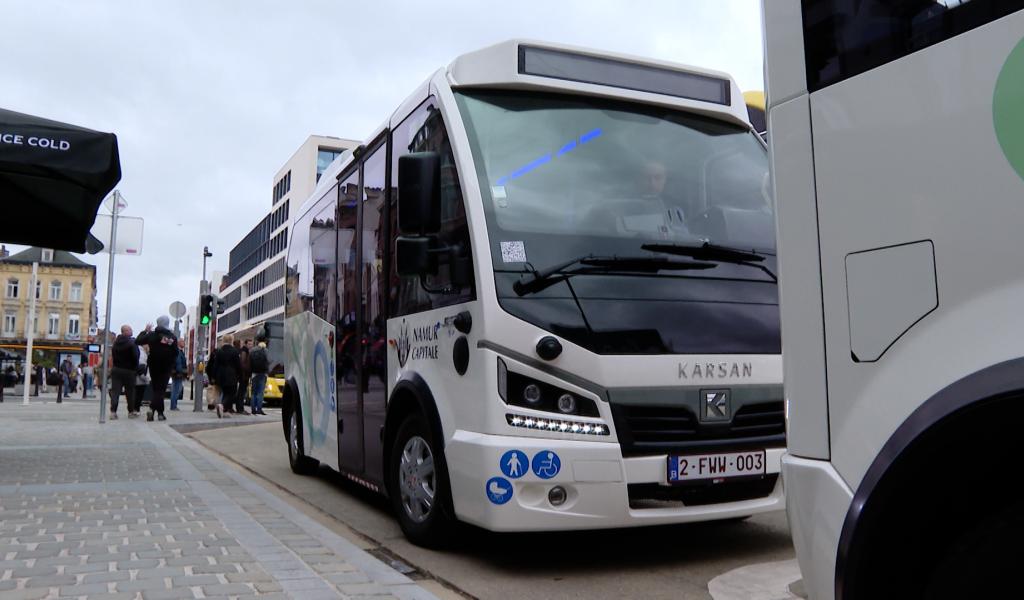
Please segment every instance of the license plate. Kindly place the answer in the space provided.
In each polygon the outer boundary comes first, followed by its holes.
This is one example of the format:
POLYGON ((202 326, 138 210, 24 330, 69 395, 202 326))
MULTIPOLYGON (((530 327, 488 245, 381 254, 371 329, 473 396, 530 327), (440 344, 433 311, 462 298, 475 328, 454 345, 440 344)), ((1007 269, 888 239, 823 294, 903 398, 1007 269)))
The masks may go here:
POLYGON ((746 452, 677 456, 668 456, 668 482, 682 482, 711 479, 761 475, 766 474, 766 454, 764 450, 746 452))

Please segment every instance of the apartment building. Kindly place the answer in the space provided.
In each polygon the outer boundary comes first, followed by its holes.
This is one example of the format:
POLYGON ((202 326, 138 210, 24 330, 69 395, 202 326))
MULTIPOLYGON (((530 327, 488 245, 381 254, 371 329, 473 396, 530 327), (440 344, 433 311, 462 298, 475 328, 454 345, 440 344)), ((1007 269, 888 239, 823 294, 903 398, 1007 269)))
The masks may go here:
POLYGON ((27 340, 26 330, 31 294, 35 294, 36 304, 35 320, 32 326, 35 349, 62 352, 80 352, 91 327, 96 325, 96 267, 84 262, 68 252, 34 247, 8 256, 6 250, 0 251, 0 314, 3 320, 0 326, 0 348, 24 352, 27 340), (32 265, 38 263, 37 281, 34 292, 31 288, 32 265))
POLYGON ((310 135, 274 176, 271 194, 272 199, 270 212, 229 252, 228 272, 219 280, 214 278, 214 288, 225 300, 225 312, 218 318, 217 335, 232 334, 241 338, 252 338, 265 321, 282 319, 284 311, 284 280, 288 235, 292 212, 297 210, 313 191, 322 173, 338 155, 359 145, 357 141, 325 136, 310 135))

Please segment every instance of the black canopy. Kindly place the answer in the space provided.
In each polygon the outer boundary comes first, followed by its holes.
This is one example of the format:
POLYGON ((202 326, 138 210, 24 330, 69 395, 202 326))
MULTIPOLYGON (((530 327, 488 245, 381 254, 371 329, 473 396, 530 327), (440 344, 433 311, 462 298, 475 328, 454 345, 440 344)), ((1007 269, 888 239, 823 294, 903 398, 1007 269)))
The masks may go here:
POLYGON ((86 251, 86 242, 100 203, 121 178, 121 174, 116 135, 0 109, 0 241, 80 252, 86 251))

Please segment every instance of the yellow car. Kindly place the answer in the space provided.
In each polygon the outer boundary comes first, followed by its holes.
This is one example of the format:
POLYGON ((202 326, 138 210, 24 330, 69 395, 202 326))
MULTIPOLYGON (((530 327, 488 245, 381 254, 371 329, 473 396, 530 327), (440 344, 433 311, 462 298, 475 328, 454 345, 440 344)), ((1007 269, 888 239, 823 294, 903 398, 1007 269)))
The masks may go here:
MULTIPOLYGON (((265 386, 264 393, 264 403, 268 405, 279 405, 282 397, 285 381, 284 376, 278 376, 268 375, 265 386)), ((248 397, 252 398, 251 382, 248 397)))

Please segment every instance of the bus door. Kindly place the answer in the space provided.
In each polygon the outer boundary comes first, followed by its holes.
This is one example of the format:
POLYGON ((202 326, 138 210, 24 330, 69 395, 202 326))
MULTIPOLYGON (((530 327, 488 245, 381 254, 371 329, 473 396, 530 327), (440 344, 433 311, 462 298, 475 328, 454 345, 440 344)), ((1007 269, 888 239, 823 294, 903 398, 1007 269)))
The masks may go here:
POLYGON ((361 473, 364 467, 361 389, 359 385, 360 375, 359 303, 360 299, 358 250, 359 214, 359 171, 355 170, 338 186, 337 231, 337 292, 338 304, 335 347, 335 381, 338 403, 337 419, 338 445, 338 463, 341 470, 361 473))
POLYGON ((387 144, 381 143, 374 149, 369 151, 362 167, 361 198, 361 279, 360 350, 362 354, 361 391, 364 463, 364 471, 368 479, 383 482, 383 468, 382 437, 386 407, 387 379, 386 373, 387 359, 386 317, 387 279, 384 264, 388 242, 386 187, 387 144))

